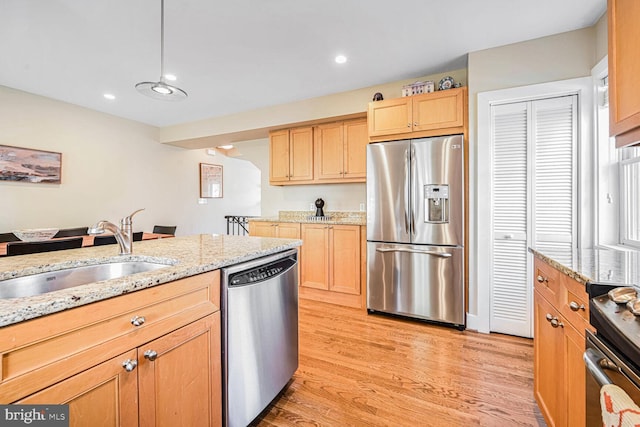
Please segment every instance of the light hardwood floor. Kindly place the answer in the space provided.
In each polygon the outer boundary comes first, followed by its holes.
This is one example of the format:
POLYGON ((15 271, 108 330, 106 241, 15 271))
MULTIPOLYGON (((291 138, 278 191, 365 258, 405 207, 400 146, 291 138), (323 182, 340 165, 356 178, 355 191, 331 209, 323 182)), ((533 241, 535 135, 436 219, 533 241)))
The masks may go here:
POLYGON ((367 315, 365 311, 300 299, 300 366, 290 384, 253 425, 258 426, 472 426, 546 426, 533 398, 533 346, 531 340, 496 334, 481 334, 377 315, 367 315))

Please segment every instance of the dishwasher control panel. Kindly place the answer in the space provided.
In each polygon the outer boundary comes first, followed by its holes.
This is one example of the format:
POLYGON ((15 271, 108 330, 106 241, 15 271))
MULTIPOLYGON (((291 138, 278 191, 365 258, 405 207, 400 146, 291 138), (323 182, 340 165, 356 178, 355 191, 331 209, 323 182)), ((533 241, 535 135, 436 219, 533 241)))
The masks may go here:
POLYGON ((229 277, 229 286, 238 286, 255 283, 277 276, 295 264, 295 260, 289 259, 284 259, 274 263, 237 273, 229 277))

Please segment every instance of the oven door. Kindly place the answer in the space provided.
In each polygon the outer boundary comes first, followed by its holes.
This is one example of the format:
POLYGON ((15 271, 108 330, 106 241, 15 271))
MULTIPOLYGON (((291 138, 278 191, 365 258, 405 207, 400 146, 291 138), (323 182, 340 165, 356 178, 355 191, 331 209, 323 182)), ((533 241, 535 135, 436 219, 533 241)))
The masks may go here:
POLYGON ((614 384, 622 388, 633 400, 636 404, 640 404, 640 377, 616 354, 615 350, 593 334, 587 329, 586 349, 584 355, 584 360, 586 367, 586 427, 602 427, 602 421, 600 398, 600 388, 606 384, 614 384))

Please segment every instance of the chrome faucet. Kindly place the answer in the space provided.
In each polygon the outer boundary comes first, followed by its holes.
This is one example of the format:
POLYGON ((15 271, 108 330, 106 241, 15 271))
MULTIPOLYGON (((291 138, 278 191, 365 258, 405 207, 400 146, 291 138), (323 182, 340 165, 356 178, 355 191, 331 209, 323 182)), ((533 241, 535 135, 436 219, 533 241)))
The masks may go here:
POLYGON ((135 211, 129 215, 121 219, 119 227, 109 221, 101 220, 89 228, 88 233, 92 235, 100 234, 104 233, 105 230, 111 232, 114 236, 120 247, 120 255, 127 255, 132 253, 132 217, 136 214, 144 210, 144 208, 135 211))

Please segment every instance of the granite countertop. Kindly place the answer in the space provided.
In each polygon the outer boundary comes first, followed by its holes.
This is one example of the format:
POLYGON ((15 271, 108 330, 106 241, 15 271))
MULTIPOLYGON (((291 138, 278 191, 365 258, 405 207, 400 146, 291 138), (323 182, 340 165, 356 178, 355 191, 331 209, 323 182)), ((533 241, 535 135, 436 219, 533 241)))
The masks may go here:
POLYGON ((597 248, 577 249, 570 251, 564 251, 536 248, 529 248, 529 251, 539 258, 581 283, 599 283, 614 284, 622 286, 640 285, 640 251, 628 251, 605 248, 597 248))
POLYGON ((278 222, 301 223, 316 223, 340 225, 366 225, 366 212, 334 211, 330 211, 326 212, 325 217, 316 217, 313 211, 280 211, 278 217, 258 217, 248 218, 248 222, 278 222))
POLYGON ((4 280, 38 273, 101 263, 129 261, 144 261, 166 263, 167 267, 156 270, 52 292, 36 296, 6 299, 0 299, 0 327, 98 301, 217 269, 300 246, 303 241, 292 239, 284 239, 204 234, 191 236, 133 242, 133 255, 118 255, 118 245, 109 245, 27 255, 0 258, 0 280, 4 280))

